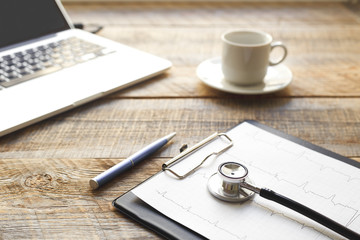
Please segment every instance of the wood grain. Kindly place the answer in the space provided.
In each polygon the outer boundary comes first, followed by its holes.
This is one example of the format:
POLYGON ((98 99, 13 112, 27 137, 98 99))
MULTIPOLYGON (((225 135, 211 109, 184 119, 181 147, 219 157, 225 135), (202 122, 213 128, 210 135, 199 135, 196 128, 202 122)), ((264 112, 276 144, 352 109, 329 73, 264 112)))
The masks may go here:
POLYGON ((89 24, 101 24, 105 28, 98 34, 103 36, 169 59, 175 64, 169 72, 142 83, 0 138, 0 239, 159 239, 160 237, 117 212, 111 206, 111 202, 117 197, 159 171, 161 164, 178 153, 182 144, 192 145, 215 131, 225 131, 245 119, 252 119, 360 162, 360 5, 337 3, 161 3, 130 3, 91 3, 67 3, 65 6, 74 22, 89 24), (196 68, 203 60, 221 55, 220 34, 233 28, 256 28, 270 32, 276 40, 282 40, 289 48, 289 55, 285 63, 293 72, 293 81, 289 87, 277 93, 261 96, 244 96, 224 93, 205 86, 196 76, 196 68), (156 139, 173 131, 178 133, 172 142, 153 156, 98 191, 91 191, 87 180, 117 163, 156 139))
POLYGON ((153 159, 138 165, 136 170, 134 169, 126 173, 116 180, 98 191, 91 191, 88 182, 91 177, 95 176, 117 162, 121 159, 73 159, 69 162, 69 159, 7 159, 0 161, 0 170, 2 174, 0 180, 1 202, 0 213, 0 239, 125 239, 136 239, 140 238, 155 239, 155 235, 123 217, 112 208, 111 203, 116 197, 143 181, 159 170, 163 159, 153 159))
POLYGON ((245 98, 234 96, 229 98, 213 99, 161 99, 161 103, 156 99, 103 99, 66 113, 60 115, 0 139, 0 151, 3 158, 125 158, 149 143, 154 139, 175 131, 179 134, 173 140, 177 142, 161 152, 162 157, 171 157, 178 151, 179 145, 186 143, 193 144, 216 131, 225 131, 245 119, 255 120, 285 132, 347 156, 360 156, 360 98, 338 98, 334 99, 320 98, 291 99, 287 98, 245 98))
POLYGON ((359 16, 356 12, 349 10, 356 8, 356 4, 352 5, 340 3, 306 3, 287 2, 271 3, 255 2, 251 3, 231 2, 185 2, 171 3, 163 2, 133 3, 129 2, 127 3, 98 3, 86 4, 66 3, 65 6, 73 22, 82 21, 86 23, 96 23, 110 25, 122 25, 135 27, 139 25, 146 25, 155 27, 184 25, 191 27, 198 25, 209 26, 233 25, 242 24, 252 28, 255 25, 262 24, 268 26, 284 26, 292 26, 313 27, 312 24, 325 25, 334 25, 338 27, 349 24, 355 26, 359 16))

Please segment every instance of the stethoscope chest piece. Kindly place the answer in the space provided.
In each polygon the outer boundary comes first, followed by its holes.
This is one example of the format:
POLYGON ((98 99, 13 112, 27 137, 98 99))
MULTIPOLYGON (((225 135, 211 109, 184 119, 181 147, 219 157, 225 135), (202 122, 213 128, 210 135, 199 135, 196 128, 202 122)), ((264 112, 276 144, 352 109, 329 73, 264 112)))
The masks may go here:
POLYGON ((244 182, 251 183, 251 182, 248 176, 248 169, 241 164, 234 162, 227 162, 222 164, 218 167, 218 171, 211 176, 208 181, 208 189, 210 193, 218 199, 230 202, 242 202, 247 200, 254 196, 254 192, 250 190, 244 188, 239 185, 244 182))

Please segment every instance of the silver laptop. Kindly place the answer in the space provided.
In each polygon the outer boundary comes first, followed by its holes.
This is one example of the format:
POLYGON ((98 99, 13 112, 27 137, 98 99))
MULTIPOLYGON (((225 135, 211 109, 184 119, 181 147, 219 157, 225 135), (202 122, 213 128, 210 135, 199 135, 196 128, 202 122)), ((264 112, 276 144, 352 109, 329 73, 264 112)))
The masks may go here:
POLYGON ((59 0, 0 0, 0 7, 0 136, 4 135, 44 119, 137 83, 166 71, 172 66, 169 61, 87 32, 74 28, 59 0))

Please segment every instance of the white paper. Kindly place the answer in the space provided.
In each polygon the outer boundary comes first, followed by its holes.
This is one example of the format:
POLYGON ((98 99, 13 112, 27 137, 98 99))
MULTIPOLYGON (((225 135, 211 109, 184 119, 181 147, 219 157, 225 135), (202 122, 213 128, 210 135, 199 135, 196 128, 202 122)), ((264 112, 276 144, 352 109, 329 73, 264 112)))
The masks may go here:
MULTIPOLYGON (((234 142, 234 146, 216 158, 209 159, 207 163, 193 174, 182 180, 178 180, 169 173, 163 172, 148 180, 131 191, 144 201, 167 216, 210 239, 243 240, 261 239, 288 240, 300 240, 345 239, 339 235, 317 223, 287 208, 258 196, 244 203, 228 203, 214 198, 207 189, 208 178, 217 171, 219 164, 223 162, 234 161, 243 164, 248 168, 250 177, 256 186, 268 188, 299 202, 329 217, 355 231, 360 233, 360 170, 353 166, 314 151, 270 133, 248 123, 244 123, 231 130, 227 134, 234 142)), ((210 153, 221 148, 226 142, 221 139, 217 139, 175 165, 174 170, 185 171, 195 165, 210 153)))

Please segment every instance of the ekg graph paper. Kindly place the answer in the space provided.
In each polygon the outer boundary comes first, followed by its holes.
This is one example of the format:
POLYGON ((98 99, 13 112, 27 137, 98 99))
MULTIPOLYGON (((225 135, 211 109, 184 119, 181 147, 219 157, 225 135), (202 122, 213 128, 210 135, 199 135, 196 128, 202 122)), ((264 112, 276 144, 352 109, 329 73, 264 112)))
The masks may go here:
MULTIPOLYGON (((319 224, 295 212, 275 203, 257 196, 244 203, 228 203, 215 198, 207 191, 207 182, 210 176, 216 172, 220 163, 231 161, 239 162, 249 169, 249 176, 256 186, 268 188, 297 201, 329 217, 355 231, 360 233, 360 169, 347 163, 338 160, 264 130, 246 122, 230 130, 227 134, 234 142, 234 146, 218 157, 210 160, 193 174, 182 180, 178 180, 169 173, 163 172, 151 178, 132 190, 138 197, 165 215, 210 239, 248 240, 257 239, 300 239, 319 240, 344 238, 319 224)), ((214 150, 219 149, 226 143, 220 139, 210 143, 174 166, 174 171, 186 171, 214 150)))

